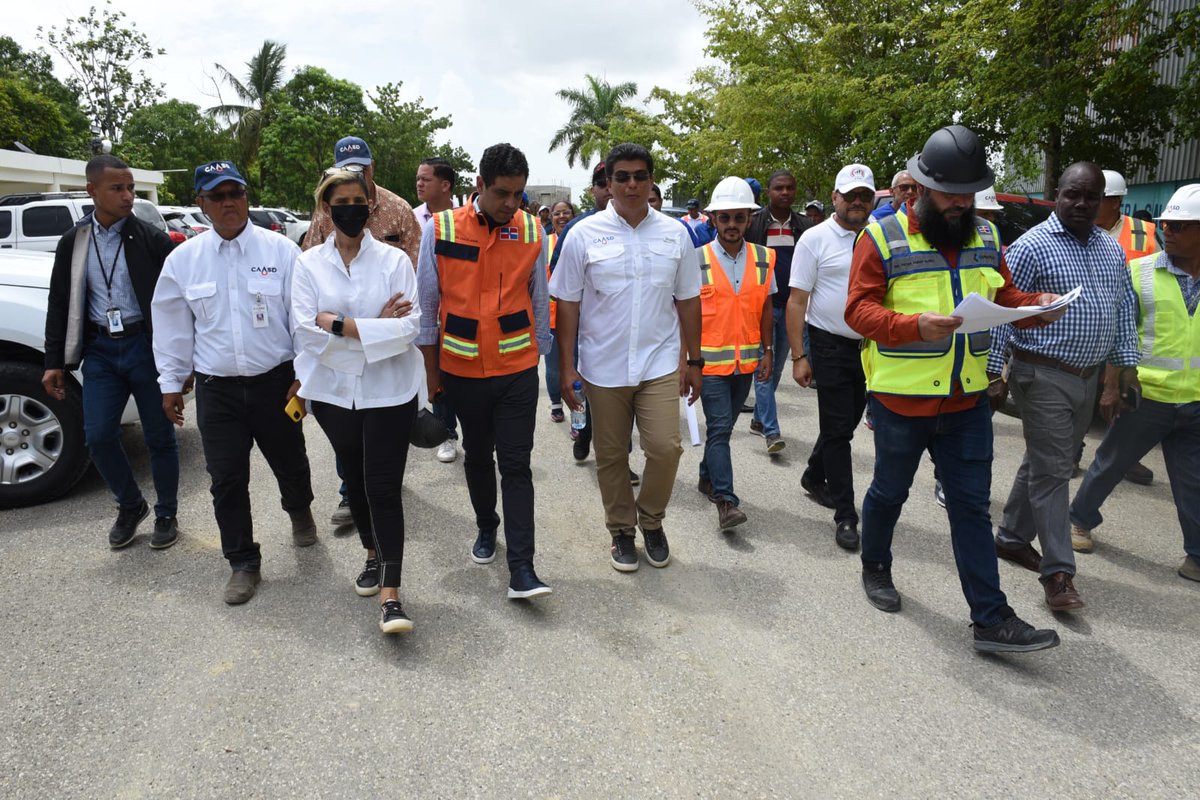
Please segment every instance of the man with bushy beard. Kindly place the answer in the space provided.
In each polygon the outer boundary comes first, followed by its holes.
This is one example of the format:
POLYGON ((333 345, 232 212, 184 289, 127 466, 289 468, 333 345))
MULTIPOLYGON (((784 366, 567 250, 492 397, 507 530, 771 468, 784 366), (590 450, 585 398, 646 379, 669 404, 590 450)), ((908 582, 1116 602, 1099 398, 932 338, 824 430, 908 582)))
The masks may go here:
MULTIPOLYGON (((891 578, 891 542, 895 526, 924 451, 932 451, 943 479, 953 548, 963 592, 970 606, 976 650, 987 652, 1024 652, 1054 647, 1060 642, 1054 630, 1036 630, 1015 615, 1000 587, 989 512, 993 434, 987 397, 989 332, 957 334, 963 319, 949 315, 962 298, 973 291, 1001 305, 1012 307, 1050 302, 1058 296, 1022 292, 1013 287, 994 224, 974 218, 974 193, 991 185, 994 179, 982 144, 971 130, 955 124, 935 132, 906 166, 918 185, 912 214, 899 213, 867 225, 854 248, 845 318, 848 325, 867 340, 862 355, 874 425, 876 456, 874 477, 862 504, 862 581, 869 602, 883 611, 898 612, 902 603, 891 578)), ((1051 311, 1026 324, 1043 324, 1062 315, 1051 311)))

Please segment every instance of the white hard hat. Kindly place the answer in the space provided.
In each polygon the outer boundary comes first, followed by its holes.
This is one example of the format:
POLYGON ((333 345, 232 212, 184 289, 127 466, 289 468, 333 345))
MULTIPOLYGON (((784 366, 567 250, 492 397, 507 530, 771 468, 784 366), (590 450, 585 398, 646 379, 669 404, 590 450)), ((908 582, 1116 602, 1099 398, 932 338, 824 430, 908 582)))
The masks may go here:
POLYGON ((1004 210, 1002 206, 998 203, 994 186, 975 193, 975 210, 1000 211, 1004 210))
POLYGON ((706 207, 705 211, 716 211, 742 209, 756 210, 760 207, 755 203, 752 189, 746 181, 739 177, 732 176, 722 179, 716 186, 712 194, 710 204, 706 207))
POLYGON ((1105 180, 1105 186, 1104 197, 1123 196, 1127 194, 1127 186, 1125 178, 1119 173, 1115 171, 1106 169, 1102 170, 1105 180))
POLYGON ((1170 221, 1200 221, 1200 184, 1190 184, 1181 187, 1175 191, 1158 219, 1170 221))

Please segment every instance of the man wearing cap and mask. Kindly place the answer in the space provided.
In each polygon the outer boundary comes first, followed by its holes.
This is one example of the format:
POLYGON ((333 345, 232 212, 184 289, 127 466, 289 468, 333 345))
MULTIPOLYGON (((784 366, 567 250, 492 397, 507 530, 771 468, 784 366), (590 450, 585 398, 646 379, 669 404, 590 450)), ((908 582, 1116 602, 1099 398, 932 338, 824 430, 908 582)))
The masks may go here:
POLYGON ((775 252, 764 245, 748 243, 743 239, 753 212, 758 209, 747 181, 737 177, 726 177, 715 188, 707 211, 716 224, 717 240, 700 248, 701 356, 704 361, 700 399, 706 418, 705 452, 699 468, 699 491, 717 504, 719 528, 726 531, 748 520, 733 489, 733 471, 729 442, 736 416, 748 395, 756 373, 762 381, 771 375, 773 327, 772 297, 775 292, 775 252))
POLYGON ((1163 252, 1135 259, 1130 263, 1131 281, 1138 299, 1138 333, 1142 356, 1138 369, 1140 402, 1132 402, 1136 395, 1128 394, 1114 411, 1117 417, 1109 429, 1070 506, 1073 541, 1081 540, 1088 546, 1074 548, 1086 552, 1094 547, 1092 531, 1102 523, 1100 508, 1130 466, 1161 442, 1184 542, 1185 558, 1177 570, 1180 577, 1200 582, 1200 314, 1200 184, 1190 184, 1177 189, 1160 217, 1164 241, 1163 252))
POLYGON ((1111 420, 1123 393, 1136 381, 1139 352, 1136 319, 1137 303, 1123 251, 1115 240, 1094 224, 1106 184, 1101 169, 1086 161, 1068 166, 1061 176, 1054 213, 1018 239, 1005 253, 1016 286, 1033 291, 1064 293, 1082 285, 1082 294, 1067 308, 1061 321, 1041 329, 996 327, 987 366, 995 385, 988 390, 997 406, 1009 385, 1020 414, 1027 449, 1012 486, 996 536, 997 555, 1040 575, 1047 605, 1054 611, 1072 611, 1085 606, 1073 582, 1076 571, 1069 516, 1070 486, 1076 454, 1093 417, 1097 387, 1096 374, 1110 364, 1106 379, 1112 388, 1101 395, 1100 411, 1111 420), (1011 357, 1007 382, 1001 375, 1010 347, 1011 357), (1036 537, 1044 548, 1040 554, 1031 544, 1036 537))
MULTIPOLYGON (((348 136, 338 141, 334 149, 334 168, 363 172, 369 189, 368 203, 370 211, 366 228, 376 240, 403 249, 415 266, 417 262, 420 242, 420 230, 411 206, 406 200, 374 182, 374 164, 368 144, 359 137, 348 136)), ((333 233, 334 227, 328 215, 319 206, 314 212, 310 226, 302 245, 303 250, 322 244, 333 233)))
POLYGON ((814 376, 818 377, 819 432, 800 485, 817 501, 834 509, 835 541, 840 547, 856 551, 859 545, 858 514, 855 507, 851 443, 866 404, 865 386, 860 349, 862 338, 844 320, 851 262, 855 237, 867 225, 875 193, 873 174, 864 164, 850 164, 839 170, 832 195, 833 217, 804 232, 796 246, 790 278, 791 295, 788 301, 788 329, 792 352, 793 379, 804 388, 810 385, 814 376), (808 347, 816 351, 816 360, 810 363, 808 347), (807 325, 808 341, 804 342, 803 331, 807 325))
POLYGON ((313 545, 317 537, 310 506, 313 496, 302 428, 283 410, 299 388, 293 369, 294 352, 290 314, 292 269, 300 249, 287 238, 250 224, 246 183, 233 163, 218 160, 195 168, 197 204, 212 221, 212 229, 178 246, 166 260, 151 302, 156 331, 153 344, 165 414, 179 427, 184 422, 183 385, 190 375, 195 375, 196 411, 223 553, 233 571, 222 596, 227 604, 241 604, 252 598, 260 581, 261 556, 255 539, 249 492, 251 446, 256 442, 278 482, 283 508, 291 517, 293 541, 298 546, 313 545))
MULTIPOLYGON (((972 291, 1010 307, 1053 301, 1057 295, 1024 293, 1012 287, 994 226, 974 219, 974 193, 994 182, 982 142, 967 128, 955 124, 935 132, 907 166, 919 185, 911 214, 898 213, 867 225, 854 248, 845 318, 852 329, 868 340, 862 356, 873 415, 876 455, 873 481, 862 502, 862 583, 869 602, 883 611, 898 612, 902 603, 891 577, 893 532, 923 453, 931 448, 943 473, 954 553, 963 592, 970 606, 975 649, 988 652, 1028 652, 1058 645, 1056 632, 1036 629, 1016 617, 1001 589, 989 515, 993 434, 985 371, 988 333, 957 334, 962 318, 950 316, 958 298, 972 291)), ((1062 311, 1045 313, 1037 323, 1058 317, 1062 311)))

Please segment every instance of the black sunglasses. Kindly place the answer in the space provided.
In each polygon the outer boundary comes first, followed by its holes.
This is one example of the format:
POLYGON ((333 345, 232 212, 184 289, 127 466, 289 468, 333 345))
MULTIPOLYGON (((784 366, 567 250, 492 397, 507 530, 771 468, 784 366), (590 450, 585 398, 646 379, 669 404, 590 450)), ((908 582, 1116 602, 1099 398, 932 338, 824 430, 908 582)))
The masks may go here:
POLYGON ((640 183, 651 180, 651 173, 646 170, 639 170, 631 173, 631 172, 621 171, 615 171, 612 177, 615 182, 623 184, 633 180, 640 183))
POLYGON ((248 191, 243 187, 239 187, 221 192, 210 192, 201 196, 205 199, 217 203, 222 203, 228 200, 239 200, 246 197, 248 191))
POLYGON ((1174 234, 1178 234, 1184 231, 1200 225, 1200 222, 1192 221, 1174 221, 1160 220, 1164 229, 1169 231, 1174 234))

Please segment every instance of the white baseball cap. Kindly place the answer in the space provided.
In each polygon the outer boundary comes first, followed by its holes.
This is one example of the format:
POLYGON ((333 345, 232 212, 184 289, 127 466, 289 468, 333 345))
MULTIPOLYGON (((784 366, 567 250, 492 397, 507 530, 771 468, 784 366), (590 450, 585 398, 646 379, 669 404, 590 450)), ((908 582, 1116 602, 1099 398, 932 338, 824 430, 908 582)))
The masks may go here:
POLYGON ((835 182, 835 189, 841 194, 859 188, 865 188, 875 191, 874 179, 873 174, 869 167, 861 164, 850 164, 840 169, 835 182))

